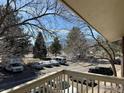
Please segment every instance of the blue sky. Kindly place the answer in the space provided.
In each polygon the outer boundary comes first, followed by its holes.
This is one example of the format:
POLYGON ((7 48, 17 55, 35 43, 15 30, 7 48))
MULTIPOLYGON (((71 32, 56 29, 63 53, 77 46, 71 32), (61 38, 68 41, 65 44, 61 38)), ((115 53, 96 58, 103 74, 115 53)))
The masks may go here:
MULTIPOLYGON (((52 16, 48 16, 43 18, 41 19, 43 20, 41 20, 44 25, 49 29, 56 31, 57 31, 57 34, 61 39, 64 38, 62 39, 66 38, 67 35, 70 30, 74 27, 79 27, 79 25, 80 24, 76 23, 69 22, 60 17, 57 17, 53 18, 52 16)), ((46 39, 44 39, 48 42, 52 41, 52 38, 50 37, 46 39)), ((0 4, 4 4, 6 0, 0 0, 0 4)), ((88 32, 88 29, 84 28, 80 30, 83 30, 81 31, 88 32)), ((97 33, 95 31, 94 29, 94 31, 97 36, 97 33)), ((32 41, 33 42, 34 42, 33 38, 32 41)))
POLYGON ((69 30, 74 26, 76 25, 65 20, 60 17, 52 18, 54 17, 48 16, 47 17, 43 19, 44 23, 47 27, 48 29, 52 29, 63 30, 64 29, 69 30), (49 18, 50 21, 46 20, 49 18))

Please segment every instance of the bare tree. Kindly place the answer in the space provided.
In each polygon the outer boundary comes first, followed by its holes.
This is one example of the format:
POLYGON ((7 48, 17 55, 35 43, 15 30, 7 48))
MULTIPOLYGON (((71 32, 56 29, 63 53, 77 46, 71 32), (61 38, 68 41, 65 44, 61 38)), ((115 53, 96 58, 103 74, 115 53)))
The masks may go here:
POLYGON ((115 62, 115 57, 116 57, 115 53, 113 49, 109 43, 105 38, 104 40, 106 41, 104 43, 97 39, 94 34, 92 28, 89 26, 87 26, 89 29, 91 33, 91 35, 93 38, 101 48, 105 51, 108 56, 108 57, 105 58, 108 59, 112 67, 112 69, 115 77, 116 75, 117 77, 117 74, 116 69, 114 64, 115 62), (107 49, 106 46, 105 45, 107 45, 107 49))
MULTIPOLYGON (((58 16, 63 18, 66 19, 66 17, 64 18, 65 15, 63 14, 67 13, 67 9, 60 3, 59 4, 57 0, 5 0, 4 2, 0 4, 0 43, 2 51, 0 49, 0 53, 1 51, 2 55, 9 53, 8 54, 8 56, 11 52, 12 54, 16 52, 17 52, 16 50, 20 48, 21 47, 17 47, 16 41, 17 39, 25 37, 25 35, 29 35, 29 38, 31 35, 31 37, 35 36, 37 30, 38 33, 40 31, 45 35, 44 33, 50 34, 51 35, 55 33, 48 29, 44 21, 44 19, 50 20, 47 18, 50 17, 54 17, 58 16), (14 45, 16 46, 11 45, 11 47, 6 47, 6 46, 10 46, 12 39, 14 39, 14 45), (28 33, 23 35, 22 37, 22 33, 28 33), (3 46, 5 43, 6 45, 5 47, 3 46), (6 42, 3 44, 4 40, 6 42), (4 54, 3 54, 3 50, 4 50, 4 54), (11 40, 8 39, 10 38, 11 40)), ((51 24, 50 21, 49 24, 51 24)))
MULTIPOLYGON (((104 43, 98 40, 95 35, 93 29, 88 23, 83 20, 78 16, 74 15, 72 15, 72 19, 73 18, 76 20, 72 20, 70 15, 69 20, 72 24, 72 22, 76 24, 78 24, 78 25, 81 30, 85 30, 86 31, 85 35, 90 36, 97 42, 97 45, 94 46, 100 46, 106 54, 107 55, 106 59, 108 59, 111 65, 114 75, 115 76, 117 76, 116 67, 115 69, 115 64, 114 64, 116 60, 115 57, 116 59, 116 54, 115 51, 117 50, 112 47, 113 46, 112 43, 108 42, 108 40, 103 37, 105 36, 103 36, 98 32, 104 39, 104 43)), ((89 47, 86 49, 89 49, 90 45, 89 47)))
MULTIPOLYGON (((3 36, 4 33, 13 27, 17 26, 21 26, 22 27, 28 31, 30 31, 30 33, 35 34, 34 32, 35 30, 39 31, 38 30, 46 32, 44 31, 46 31, 50 33, 50 34, 54 34, 53 33, 49 28, 48 30, 45 24, 44 23, 43 19, 49 16, 56 17, 54 16, 59 16, 63 18, 64 18, 64 14, 68 12, 67 11, 61 3, 57 3, 59 2, 56 0, 6 0, 6 3, 5 4, 1 4, 0 9, 0 36, 3 36), (16 23, 6 24, 6 21, 5 21, 9 15, 14 14, 17 16, 21 17, 21 20, 20 21, 16 23), (10 9, 11 8, 13 9, 10 9)), ((66 20, 66 17, 65 18, 66 20)))

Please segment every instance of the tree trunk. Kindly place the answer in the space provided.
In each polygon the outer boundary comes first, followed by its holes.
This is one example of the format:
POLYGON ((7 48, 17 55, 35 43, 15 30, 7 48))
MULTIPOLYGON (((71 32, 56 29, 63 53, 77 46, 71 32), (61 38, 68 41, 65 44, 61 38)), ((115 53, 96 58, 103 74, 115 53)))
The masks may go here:
POLYGON ((110 51, 109 53, 109 51, 99 40, 98 41, 94 35, 92 30, 90 26, 87 27, 90 29, 92 36, 97 42, 99 46, 103 48, 103 49, 108 55, 110 59, 110 64, 111 64, 114 76, 117 77, 117 72, 114 64, 115 58, 114 51, 113 50, 108 43, 107 41, 107 43, 112 52, 113 53, 114 57, 112 55, 110 51))
POLYGON ((113 73, 116 78, 117 76, 117 74, 116 69, 114 63, 115 60, 111 60, 110 62, 111 64, 113 73))

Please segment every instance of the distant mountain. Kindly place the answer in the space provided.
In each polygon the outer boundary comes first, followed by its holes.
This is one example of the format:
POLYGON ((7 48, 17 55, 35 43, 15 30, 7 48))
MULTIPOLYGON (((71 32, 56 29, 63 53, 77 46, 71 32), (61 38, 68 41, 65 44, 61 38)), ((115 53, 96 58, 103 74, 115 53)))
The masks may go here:
POLYGON ((93 46, 96 42, 95 40, 91 38, 87 38, 87 42, 89 46, 93 46))
MULTIPOLYGON (((67 36, 69 32, 68 30, 56 30, 52 32, 55 32, 58 37, 59 37, 60 43, 61 43, 63 47, 67 44, 66 43, 67 36)), ((47 40, 46 45, 48 47, 52 44, 53 40, 54 39, 49 39, 51 40, 47 40)))

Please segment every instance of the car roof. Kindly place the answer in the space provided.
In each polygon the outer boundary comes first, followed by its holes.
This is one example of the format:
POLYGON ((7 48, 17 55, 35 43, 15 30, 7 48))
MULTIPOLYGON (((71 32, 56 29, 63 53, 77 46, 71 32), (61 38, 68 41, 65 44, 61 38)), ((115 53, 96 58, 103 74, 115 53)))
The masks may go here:
POLYGON ((64 57, 58 57, 60 56, 56 57, 52 57, 54 58, 65 59, 64 57))

